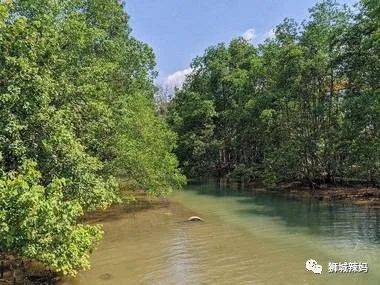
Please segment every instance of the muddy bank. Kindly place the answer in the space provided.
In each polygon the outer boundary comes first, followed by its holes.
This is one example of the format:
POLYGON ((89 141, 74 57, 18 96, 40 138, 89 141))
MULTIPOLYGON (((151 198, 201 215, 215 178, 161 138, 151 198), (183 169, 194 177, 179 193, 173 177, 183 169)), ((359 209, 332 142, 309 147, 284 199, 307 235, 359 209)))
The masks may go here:
POLYGON ((0 285, 6 284, 19 285, 17 284, 28 285, 36 284, 45 285, 51 285, 57 283, 60 279, 58 275, 52 271, 46 268, 39 263, 33 260, 19 257, 14 254, 10 253, 1 253, 0 262, 0 285))
POLYGON ((295 184, 290 184, 286 185, 282 185, 275 189, 268 189, 260 188, 253 191, 272 191, 282 193, 288 196, 296 199, 309 198, 326 201, 337 201, 348 202, 359 205, 364 206, 376 208, 380 208, 380 188, 359 186, 353 187, 347 187, 327 186, 316 189, 312 189, 295 184))
POLYGON ((243 182, 224 179, 222 180, 211 179, 203 181, 192 180, 191 183, 197 184, 201 184, 207 181, 214 183, 220 187, 227 186, 236 190, 253 194, 257 192, 266 192, 275 193, 297 199, 313 198, 314 199, 326 201, 339 201, 346 202, 368 207, 376 208, 380 208, 380 188, 361 185, 346 186, 328 185, 319 185, 319 187, 313 189, 299 182, 287 183, 283 183, 272 188, 267 188, 259 183, 241 183, 243 182))

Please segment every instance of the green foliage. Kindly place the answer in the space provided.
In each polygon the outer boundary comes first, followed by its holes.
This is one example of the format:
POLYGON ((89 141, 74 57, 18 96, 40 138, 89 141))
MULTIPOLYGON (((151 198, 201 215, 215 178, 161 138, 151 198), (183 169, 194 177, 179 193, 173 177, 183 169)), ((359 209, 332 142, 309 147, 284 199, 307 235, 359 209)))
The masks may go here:
POLYGON ((176 152, 180 160, 180 165, 189 176, 197 176, 201 174, 234 177, 250 180, 260 180, 270 185, 285 181, 300 180, 311 185, 322 182, 333 182, 339 179, 354 179, 376 183, 380 181, 379 75, 379 3, 374 0, 361 1, 357 14, 333 1, 327 0, 310 9, 310 18, 301 25, 290 19, 286 19, 275 29, 275 37, 256 47, 241 39, 233 40, 229 45, 221 44, 208 48, 203 56, 195 58, 192 65, 193 71, 187 78, 183 89, 177 93, 170 106, 169 122, 180 138, 176 152), (213 111, 206 114, 201 103, 213 106, 213 111), (200 141, 204 152, 200 155, 196 154, 200 141))
POLYGON ((125 124, 126 131, 119 136, 117 147, 123 150, 115 161, 116 167, 114 168, 119 169, 118 175, 122 177, 129 177, 132 184, 139 189, 147 189, 149 193, 157 195, 167 194, 174 190, 180 189, 185 182, 185 178, 179 173, 177 168, 178 164, 176 157, 170 152, 174 149, 175 134, 170 131, 162 119, 156 116, 152 102, 144 95, 137 94, 127 101, 126 110, 126 115, 122 124, 125 124))
POLYGON ((35 169, 36 163, 27 160, 18 173, 13 172, 0 179, 0 247, 2 251, 16 252, 25 257, 33 258, 54 269, 68 275, 75 275, 78 269, 89 267, 89 254, 95 244, 101 237, 102 233, 99 226, 78 225, 77 220, 83 213, 82 208, 78 202, 65 201, 63 198, 64 180, 60 179, 55 180, 45 187, 40 184, 41 173, 35 169))
POLYGON ((165 194, 182 186, 185 180, 177 168, 177 160, 171 152, 175 145, 175 135, 155 113, 153 98, 155 90, 153 83, 155 61, 153 52, 150 47, 132 37, 123 5, 114 0, 16 0, 0 2, 0 173, 3 177, 1 191, 2 200, 0 210, 6 238, 1 242, 5 250, 11 250, 20 255, 35 258, 63 273, 73 275, 80 269, 88 267, 88 253, 99 236, 99 228, 79 224, 78 219, 84 211, 106 208, 112 204, 120 201, 119 185, 114 177, 121 175, 131 184, 157 195, 165 194), (23 173, 24 167, 36 175, 23 173), (35 165, 25 165, 25 161, 34 161, 35 165), (8 220, 15 221, 14 225, 8 224, 8 220))
POLYGON ((212 157, 213 151, 213 143, 214 127, 213 120, 216 114, 212 100, 203 100, 199 94, 191 92, 179 92, 172 104, 171 109, 170 116, 168 119, 173 128, 180 136, 178 140, 178 150, 177 155, 180 160, 185 171, 191 176, 201 176, 205 170, 211 170, 213 166, 208 158, 212 157), (182 105, 175 105, 178 103, 182 105))

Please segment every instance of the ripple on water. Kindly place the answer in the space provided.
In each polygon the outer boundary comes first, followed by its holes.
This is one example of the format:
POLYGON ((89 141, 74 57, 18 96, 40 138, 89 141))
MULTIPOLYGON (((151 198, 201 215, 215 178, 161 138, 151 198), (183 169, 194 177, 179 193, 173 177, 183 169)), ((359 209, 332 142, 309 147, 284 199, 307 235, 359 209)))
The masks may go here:
POLYGON ((98 285, 102 284, 125 285, 147 284, 180 285, 214 284, 218 285, 245 284, 378 284, 380 277, 380 237, 379 232, 380 216, 378 212, 350 206, 306 203, 270 196, 246 197, 231 195, 221 196, 198 194, 200 189, 193 189, 177 194, 172 198, 173 202, 168 209, 151 210, 123 217, 114 221, 108 221, 104 223, 105 238, 92 257, 92 270, 80 274, 71 284, 80 285, 98 285), (370 273, 353 276, 333 276, 325 273, 317 277, 303 268, 307 258, 316 258, 320 264, 326 265, 329 260, 344 261, 368 261, 371 269, 370 273), (206 219, 205 223, 183 223, 191 215, 198 215, 206 219))

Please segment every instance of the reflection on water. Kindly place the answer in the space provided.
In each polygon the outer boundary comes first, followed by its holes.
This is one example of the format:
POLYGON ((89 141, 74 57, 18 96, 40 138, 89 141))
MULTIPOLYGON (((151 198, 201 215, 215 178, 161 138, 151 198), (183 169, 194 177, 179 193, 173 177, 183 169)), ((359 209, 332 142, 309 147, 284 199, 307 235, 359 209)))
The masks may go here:
POLYGON ((313 235, 321 235, 328 239, 339 241, 340 244, 354 245, 358 243, 365 242, 376 244, 380 244, 380 213, 379 209, 363 207, 347 203, 329 203, 317 201, 311 198, 299 200, 274 193, 256 193, 247 198, 247 193, 236 191, 238 190, 212 183, 207 184, 193 185, 191 189, 199 194, 210 195, 217 197, 225 197, 234 196, 243 198, 237 200, 241 203, 248 204, 247 206, 237 210, 241 214, 257 216, 278 217, 284 222, 289 231, 292 231, 292 227, 296 227, 308 234, 313 235))
POLYGON ((76 280, 65 282, 69 284, 91 285, 106 284, 161 284, 165 285, 176 284, 320 284, 379 284, 380 276, 380 210, 371 209, 339 203, 330 204, 312 200, 297 201, 283 196, 271 193, 262 193, 246 195, 226 187, 221 187, 214 184, 189 185, 185 191, 174 194, 171 198, 172 202, 169 208, 147 211, 134 214, 126 214, 112 221, 105 221, 104 226, 106 237, 92 257, 92 270, 80 274, 76 280), (329 261, 342 262, 369 262, 369 273, 353 274, 327 274, 327 265, 329 261), (316 259, 324 268, 321 277, 305 271, 305 261, 310 258, 316 259), (192 215, 199 215, 205 219, 206 223, 188 223, 183 221, 192 215))

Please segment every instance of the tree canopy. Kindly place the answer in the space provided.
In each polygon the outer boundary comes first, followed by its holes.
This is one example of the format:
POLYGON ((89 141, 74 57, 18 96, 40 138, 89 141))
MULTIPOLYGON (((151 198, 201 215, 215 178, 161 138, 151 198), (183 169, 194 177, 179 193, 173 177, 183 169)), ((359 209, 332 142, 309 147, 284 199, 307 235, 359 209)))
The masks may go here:
POLYGON ((185 178, 178 171, 176 157, 172 153, 176 137, 163 120, 156 115, 153 98, 155 88, 153 84, 155 61, 152 49, 132 36, 123 4, 115 0, 14 0, 0 2, 0 222, 0 250, 13 252, 25 257, 33 258, 65 274, 75 275, 77 270, 88 266, 88 254, 101 235, 100 227, 79 224, 79 217, 86 211, 105 208, 120 200, 117 179, 120 175, 137 188, 159 195, 167 193, 182 186, 185 178))
POLYGON ((379 85, 380 81, 379 1, 371 0, 361 1, 354 11, 333 1, 326 0, 310 9, 309 19, 299 24, 292 19, 285 19, 275 30, 275 36, 256 46, 242 38, 208 48, 203 55, 194 59, 191 66, 193 71, 187 78, 183 88, 177 92, 169 107, 168 121, 179 138, 176 151, 182 168, 189 177, 197 177, 206 174, 221 177, 241 178, 250 181, 261 181, 268 185, 275 185, 280 182, 299 181, 315 186, 320 183, 330 183, 349 179, 375 183, 380 183, 380 139, 379 135, 380 107, 379 85))

